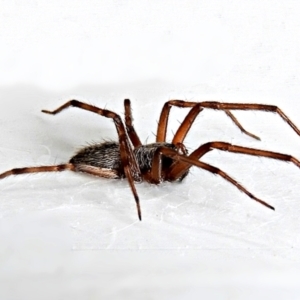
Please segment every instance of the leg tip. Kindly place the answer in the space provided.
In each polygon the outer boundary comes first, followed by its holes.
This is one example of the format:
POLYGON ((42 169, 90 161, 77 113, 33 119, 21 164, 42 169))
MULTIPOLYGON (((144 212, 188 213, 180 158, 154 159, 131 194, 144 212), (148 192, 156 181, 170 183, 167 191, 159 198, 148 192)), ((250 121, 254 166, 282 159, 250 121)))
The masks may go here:
POLYGON ((42 109, 44 110, 41 110, 41 112, 48 114, 52 114, 50 111, 46 110, 42 109))
POLYGON ((141 211, 140 213, 139 211, 138 215, 139 221, 142 221, 141 211))

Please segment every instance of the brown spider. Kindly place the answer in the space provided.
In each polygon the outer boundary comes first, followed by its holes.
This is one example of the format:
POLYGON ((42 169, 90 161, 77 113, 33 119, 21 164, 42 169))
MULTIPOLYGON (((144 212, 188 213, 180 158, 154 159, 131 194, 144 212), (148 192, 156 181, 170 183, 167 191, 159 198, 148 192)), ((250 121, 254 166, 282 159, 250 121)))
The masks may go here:
POLYGON ((130 99, 124 99, 125 113, 125 122, 123 123, 119 115, 111 111, 103 109, 72 99, 54 111, 42 110, 42 112, 54 115, 71 106, 80 108, 113 119, 118 135, 118 142, 105 142, 88 146, 82 149, 70 159, 69 163, 51 166, 28 167, 13 169, 0 174, 0 180, 10 175, 17 175, 27 173, 60 171, 67 170, 82 172, 101 177, 118 179, 126 177, 128 181, 135 199, 139 219, 142 220, 139 199, 134 182, 146 181, 153 184, 159 184, 160 182, 182 180, 188 173, 191 166, 196 166, 219 175, 234 185, 251 198, 269 208, 274 210, 274 207, 256 197, 223 171, 199 160, 204 155, 213 149, 264 157, 293 162, 296 166, 300 167, 300 161, 290 155, 234 145, 224 142, 217 141, 209 142, 200 146, 189 155, 183 143, 188 132, 195 119, 204 108, 223 110, 244 133, 254 138, 259 139, 258 137, 246 131, 229 110, 257 110, 278 113, 281 118, 289 124, 296 133, 300 136, 300 131, 295 125, 277 106, 261 104, 225 103, 212 101, 196 102, 190 102, 179 100, 170 100, 164 104, 158 124, 156 139, 155 143, 143 145, 140 140, 133 126, 130 99), (179 127, 174 136, 171 143, 166 143, 166 134, 169 114, 172 106, 191 109, 179 127))

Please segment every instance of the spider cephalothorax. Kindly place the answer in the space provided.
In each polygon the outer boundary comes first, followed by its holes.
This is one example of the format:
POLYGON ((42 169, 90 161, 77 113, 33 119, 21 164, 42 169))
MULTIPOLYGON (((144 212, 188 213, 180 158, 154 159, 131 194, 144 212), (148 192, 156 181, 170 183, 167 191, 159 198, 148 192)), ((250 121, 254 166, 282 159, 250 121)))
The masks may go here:
POLYGON ((77 172, 83 172, 93 175, 106 178, 127 178, 135 199, 139 218, 141 221, 141 212, 139 198, 135 186, 135 182, 144 181, 155 184, 165 181, 172 181, 182 180, 188 173, 193 165, 219 175, 231 183, 254 200, 269 208, 274 209, 271 205, 256 197, 225 172, 200 160, 206 153, 214 149, 231 152, 271 158, 284 161, 290 161, 300 168, 300 161, 290 155, 234 145, 224 142, 211 142, 201 145, 189 155, 183 143, 185 138, 198 114, 205 108, 224 111, 243 132, 251 137, 260 139, 255 135, 245 130, 232 113, 231 110, 257 110, 277 113, 283 120, 287 122, 296 133, 300 136, 300 131, 296 126, 277 106, 261 104, 231 103, 225 103, 213 101, 193 102, 178 100, 171 100, 165 103, 160 116, 155 143, 143 145, 140 140, 133 126, 133 121, 131 113, 131 107, 129 99, 124 99, 125 113, 125 122, 123 123, 119 115, 111 111, 104 109, 75 100, 70 100, 54 111, 43 110, 42 112, 54 115, 71 106, 96 113, 114 121, 119 138, 118 142, 106 142, 90 145, 80 150, 70 159, 69 163, 51 166, 16 168, 0 174, 0 179, 12 175, 40 172, 47 172, 69 170, 77 172), (166 136, 169 113, 172 106, 191 109, 177 130, 171 142, 166 143, 166 136))

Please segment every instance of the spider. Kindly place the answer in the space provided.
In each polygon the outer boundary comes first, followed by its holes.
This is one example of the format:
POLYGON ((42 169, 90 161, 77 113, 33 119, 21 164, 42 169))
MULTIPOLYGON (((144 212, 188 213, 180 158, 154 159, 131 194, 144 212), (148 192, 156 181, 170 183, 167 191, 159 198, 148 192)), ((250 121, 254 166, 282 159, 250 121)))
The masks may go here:
POLYGON ((13 175, 28 173, 61 171, 68 170, 76 172, 82 172, 101 177, 114 179, 127 178, 136 203, 138 218, 142 220, 139 197, 134 182, 146 181, 152 184, 158 184, 164 181, 180 181, 187 176, 190 168, 195 166, 221 176, 254 200, 271 209, 276 209, 266 202, 256 197, 234 179, 220 169, 201 161, 200 158, 213 149, 256 156, 266 157, 284 161, 290 161, 300 168, 300 161, 290 155, 280 153, 234 145, 226 142, 216 141, 205 143, 189 154, 183 143, 195 119, 205 108, 224 111, 227 115, 241 131, 255 139, 259 139, 258 137, 245 130, 232 113, 231 110, 256 110, 276 113, 300 136, 300 131, 296 126, 277 106, 262 104, 226 103, 213 101, 193 102, 178 100, 170 100, 164 104, 159 120, 157 130, 156 143, 142 145, 133 125, 130 99, 124 99, 125 116, 124 123, 119 115, 114 112, 75 100, 71 100, 53 111, 42 110, 43 113, 54 115, 72 106, 112 119, 115 125, 118 136, 118 142, 104 142, 90 145, 82 149, 71 158, 68 163, 50 166, 15 168, 0 174, 0 179, 13 175), (177 130, 171 142, 166 142, 166 136, 169 114, 173 106, 181 108, 191 108, 177 130))

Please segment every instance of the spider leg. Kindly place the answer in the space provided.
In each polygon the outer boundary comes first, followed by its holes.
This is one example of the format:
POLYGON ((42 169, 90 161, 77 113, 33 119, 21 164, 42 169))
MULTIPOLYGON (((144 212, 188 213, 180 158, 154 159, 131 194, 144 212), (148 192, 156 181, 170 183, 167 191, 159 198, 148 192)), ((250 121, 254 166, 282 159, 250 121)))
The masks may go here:
MULTIPOLYGON (((281 109, 276 106, 272 105, 260 104, 236 103, 225 103, 212 101, 196 102, 183 102, 180 107, 192 107, 192 108, 178 129, 173 139, 172 143, 176 144, 177 143, 182 143, 195 119, 198 115, 203 109, 203 108, 207 108, 225 111, 227 114, 233 121, 238 127, 240 127, 238 122, 236 122, 236 118, 231 113, 227 113, 230 110, 254 110, 270 112, 276 112, 284 121, 288 123, 293 130, 300 136, 300 131, 294 123, 285 115, 281 109)), ((176 101, 175 99, 171 101, 176 101)))
MULTIPOLYGON (((284 161, 291 162, 300 168, 300 161, 294 157, 290 155, 269 151, 239 146, 224 142, 208 142, 210 143, 203 144, 188 156, 192 159, 199 159, 208 152, 214 149, 236 153, 245 154, 255 156, 265 157, 284 161)), ((171 180, 175 180, 184 174, 192 165, 181 162, 176 162, 170 167, 169 178, 171 180)))
MULTIPOLYGON (((156 149, 153 155, 152 162, 151 170, 145 174, 143 174, 144 176, 143 175, 144 180, 152 184, 158 184, 163 181, 166 181, 166 176, 168 175, 169 171, 169 166, 165 166, 163 163, 162 156, 163 156, 162 149, 166 148, 167 147, 161 146, 156 149)), ((187 155, 187 151, 184 145, 182 144, 178 144, 177 143, 175 152, 180 154, 187 155)), ((187 173, 183 175, 178 179, 181 181, 185 178, 188 173, 187 173)))
POLYGON ((259 140, 261 139, 257 136, 244 129, 243 127, 237 119, 229 110, 225 110, 226 115, 229 117, 230 117, 233 122, 241 131, 242 132, 247 135, 257 140, 259 140))
POLYGON ((164 147, 158 147, 155 151, 153 156, 151 170, 145 174, 143 174, 143 176, 144 180, 152 184, 159 184, 162 180, 162 156, 161 149, 164 147))
POLYGON ((135 148, 142 145, 142 144, 134 128, 133 124, 133 120, 131 108, 131 103, 129 99, 125 99, 124 101, 125 115, 125 122, 127 133, 132 143, 135 148))
POLYGON ((74 171, 75 169, 74 165, 69 163, 68 164, 64 164, 51 166, 28 167, 20 168, 15 168, 7 171, 1 174, 0 175, 0 179, 2 179, 11 175, 19 175, 29 173, 48 172, 54 172, 68 170, 74 171))
POLYGON ((209 108, 221 110, 256 110, 261 111, 272 112, 276 113, 299 135, 300 135, 300 131, 297 127, 291 120, 278 106, 272 105, 261 104, 235 103, 226 103, 210 101, 206 101, 201 103, 201 106, 205 108, 209 108))
POLYGON ((104 178, 113 179, 119 179, 120 177, 115 170, 97 167, 89 165, 80 164, 78 165, 74 165, 74 171, 77 172, 82 172, 87 173, 91 175, 100 177, 104 178))
POLYGON ((208 151, 214 149, 236 153, 251 155, 256 156, 266 157, 275 159, 294 163, 294 164, 300 168, 300 161, 298 160, 294 157, 290 155, 286 154, 281 154, 281 153, 264 150, 257 149, 253 148, 245 147, 235 145, 225 142, 209 142, 199 147, 199 152, 197 150, 192 153, 191 156, 198 155, 198 153, 201 152, 202 156, 208 151))
POLYGON ((141 211, 139 197, 137 193, 137 191, 134 182, 132 175, 131 177, 131 172, 130 165, 126 165, 124 168, 124 171, 127 178, 133 194, 135 199, 137 209, 138 217, 140 221, 142 220, 142 216, 141 211))
POLYGON ((138 214, 139 219, 141 220, 141 212, 139 198, 133 181, 141 181, 141 173, 132 149, 126 132, 125 127, 119 115, 111 111, 104 109, 99 108, 95 106, 84 103, 77 100, 70 100, 58 108, 53 111, 45 110, 41 111, 45 113, 54 115, 71 106, 79 108, 85 110, 90 111, 103 116, 107 118, 111 118, 115 125, 118 134, 120 147, 121 160, 124 171, 134 196, 137 208, 138 214))
POLYGON ((240 184, 226 173, 220 169, 203 162, 200 161, 194 158, 185 156, 181 154, 180 154, 174 150, 164 147, 163 146, 160 152, 166 156, 170 157, 176 161, 178 162, 182 162, 188 164, 190 165, 188 166, 196 166, 200 168, 208 171, 214 174, 220 175, 222 177, 226 180, 233 184, 235 186, 241 191, 247 195, 252 199, 269 208, 273 210, 275 210, 275 208, 266 202, 256 197, 240 184))
MULTIPOLYGON (((157 130, 156 142, 164 142, 166 138, 167 127, 169 115, 172 106, 183 108, 192 108, 201 102, 191 102, 179 100, 170 100, 164 104, 160 117, 157 130)), ((177 142, 181 143, 189 130, 194 121, 194 120, 203 109, 203 108, 199 107, 197 111, 193 111, 191 115, 186 116, 183 122, 177 131, 173 139, 173 143, 176 144, 177 142), (184 135, 180 137, 180 133, 181 135, 183 130, 187 132, 184 135)), ((244 129, 237 119, 229 110, 225 110, 226 115, 231 118, 233 122, 242 132, 251 137, 255 139, 260 140, 260 138, 244 129)))
MULTIPOLYGON (((156 138, 156 142, 165 142, 166 140, 166 136, 168 123, 170 111, 172 106, 183 108, 189 107, 190 108, 194 107, 197 103, 198 102, 189 102, 181 100, 170 100, 165 103, 162 109, 159 120, 157 130, 156 138)), ((198 114, 204 109, 200 108, 198 114)))

